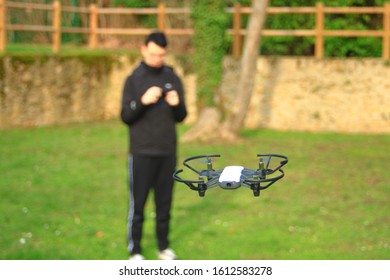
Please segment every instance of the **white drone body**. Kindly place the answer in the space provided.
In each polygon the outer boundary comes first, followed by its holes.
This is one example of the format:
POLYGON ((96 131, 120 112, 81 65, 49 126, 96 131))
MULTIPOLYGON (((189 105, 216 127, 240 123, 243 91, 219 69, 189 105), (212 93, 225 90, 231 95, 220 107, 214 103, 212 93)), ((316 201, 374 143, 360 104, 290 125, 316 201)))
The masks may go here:
POLYGON ((219 178, 219 184, 221 188, 226 189, 233 189, 237 188, 241 186, 242 171, 244 170, 244 167, 240 166, 226 166, 223 170, 219 178))

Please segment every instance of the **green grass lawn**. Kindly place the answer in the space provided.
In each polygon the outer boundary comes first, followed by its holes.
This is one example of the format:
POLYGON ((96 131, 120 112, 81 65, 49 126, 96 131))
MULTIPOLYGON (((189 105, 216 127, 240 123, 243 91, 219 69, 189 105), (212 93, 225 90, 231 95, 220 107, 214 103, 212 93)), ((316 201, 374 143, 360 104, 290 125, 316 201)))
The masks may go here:
MULTIPOLYGON (((215 163, 221 165, 242 165, 257 168, 256 153, 279 153, 289 156, 289 163, 283 168, 287 176, 255 198, 247 187, 228 192, 219 188, 209 189, 203 199, 183 184, 176 183, 172 216, 171 245, 182 259, 390 259, 390 171, 390 135, 347 135, 327 133, 278 132, 265 130, 248 130, 243 132, 244 142, 234 145, 192 143, 179 145, 179 166, 185 157, 208 153, 219 153, 223 156, 215 163)), ((0 259, 126 259, 128 198, 127 179, 127 129, 117 120, 45 128, 4 130, 0 132, 0 259)), ((143 243, 145 256, 149 259, 156 259, 156 241, 154 236, 153 203, 150 199, 148 203, 143 243)), ((182 126, 178 128, 182 134, 188 127, 182 126)))

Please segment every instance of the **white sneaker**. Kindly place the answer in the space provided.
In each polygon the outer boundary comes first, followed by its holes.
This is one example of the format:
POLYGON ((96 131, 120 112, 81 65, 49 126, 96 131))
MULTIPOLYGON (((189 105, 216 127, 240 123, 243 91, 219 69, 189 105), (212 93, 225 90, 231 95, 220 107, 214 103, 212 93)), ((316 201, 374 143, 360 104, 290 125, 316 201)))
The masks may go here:
POLYGON ((175 253, 172 249, 168 248, 158 252, 158 258, 161 260, 174 260, 178 259, 177 255, 175 253))
POLYGON ((141 260, 145 260, 145 257, 143 255, 139 254, 133 254, 135 255, 131 255, 129 259, 130 260, 138 261, 141 260))

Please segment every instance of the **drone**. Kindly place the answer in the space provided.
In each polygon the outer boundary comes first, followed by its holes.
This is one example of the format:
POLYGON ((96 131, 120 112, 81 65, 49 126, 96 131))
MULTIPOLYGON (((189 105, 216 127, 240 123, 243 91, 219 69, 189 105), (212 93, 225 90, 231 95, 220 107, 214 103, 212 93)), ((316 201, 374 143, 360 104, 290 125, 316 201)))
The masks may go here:
POLYGON ((288 158, 285 156, 277 154, 258 154, 257 157, 259 158, 258 169, 251 169, 240 166, 227 166, 222 169, 214 170, 212 163, 212 158, 220 157, 220 154, 207 154, 188 158, 183 161, 183 165, 198 175, 198 180, 191 180, 183 179, 178 176, 184 169, 180 169, 174 172, 173 177, 174 180, 185 184, 192 190, 197 191, 200 197, 204 197, 207 190, 217 186, 225 190, 233 190, 243 186, 252 190, 255 197, 260 196, 260 191, 266 189, 279 180, 284 177, 284 172, 281 168, 288 162, 288 158), (206 169, 200 171, 191 166, 189 162, 200 159, 205 159, 206 169), (274 159, 278 160, 276 166, 270 164, 275 161, 274 159), (276 172, 277 175, 272 175, 276 172))

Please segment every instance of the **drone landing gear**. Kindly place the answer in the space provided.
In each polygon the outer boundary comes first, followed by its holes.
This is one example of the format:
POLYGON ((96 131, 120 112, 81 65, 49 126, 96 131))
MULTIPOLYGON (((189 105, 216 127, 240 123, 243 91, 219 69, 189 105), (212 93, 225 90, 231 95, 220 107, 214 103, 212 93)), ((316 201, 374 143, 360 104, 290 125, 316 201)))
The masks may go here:
POLYGON ((253 195, 256 197, 260 196, 260 184, 253 184, 252 183, 251 188, 253 192, 253 195))
POLYGON ((204 197, 205 195, 205 193, 207 189, 207 185, 202 183, 203 184, 198 184, 198 192, 200 197, 204 197))

